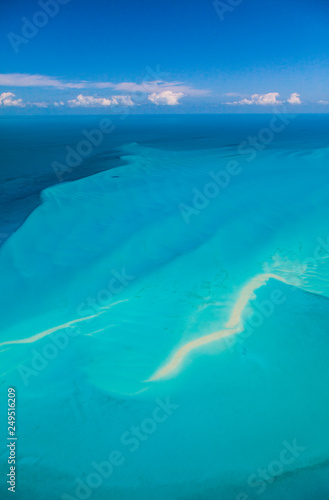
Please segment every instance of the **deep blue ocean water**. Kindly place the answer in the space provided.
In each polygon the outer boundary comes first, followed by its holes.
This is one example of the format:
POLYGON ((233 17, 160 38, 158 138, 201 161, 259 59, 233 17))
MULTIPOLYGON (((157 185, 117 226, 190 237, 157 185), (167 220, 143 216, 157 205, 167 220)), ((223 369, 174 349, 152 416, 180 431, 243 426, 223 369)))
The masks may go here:
MULTIPOLYGON (((329 495, 329 396, 328 392, 329 232, 329 115, 258 115, 194 115, 109 117, 105 125, 104 117, 1 118, 0 183, 3 207, 0 220, 1 366, 1 429, 6 429, 5 395, 8 387, 17 388, 19 451, 17 465, 18 499, 181 499, 275 499, 308 500, 329 495)), ((1 452, 1 473, 6 475, 8 450, 1 452)))

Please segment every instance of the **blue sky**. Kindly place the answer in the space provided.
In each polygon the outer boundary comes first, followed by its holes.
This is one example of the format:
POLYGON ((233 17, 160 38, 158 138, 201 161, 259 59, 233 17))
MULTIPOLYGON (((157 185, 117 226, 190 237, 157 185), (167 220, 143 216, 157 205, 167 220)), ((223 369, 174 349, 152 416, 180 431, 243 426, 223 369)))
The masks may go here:
POLYGON ((0 57, 0 114, 18 114, 120 113, 124 108, 136 113, 201 112, 268 112, 275 107, 288 107, 300 112, 329 112, 329 62, 328 58, 329 36, 329 2, 324 0, 187 0, 40 0, 14 0, 3 2, 0 8, 1 26, 0 57))

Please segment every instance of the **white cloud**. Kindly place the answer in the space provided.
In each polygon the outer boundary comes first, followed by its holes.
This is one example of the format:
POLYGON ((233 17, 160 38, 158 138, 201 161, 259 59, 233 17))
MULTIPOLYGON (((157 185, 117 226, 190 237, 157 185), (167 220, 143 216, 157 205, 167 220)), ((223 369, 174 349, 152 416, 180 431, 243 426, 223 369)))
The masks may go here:
MULTIPOLYGON (((279 105, 284 103, 285 101, 279 100, 279 92, 271 92, 273 93, 261 94, 254 94, 250 97, 241 99, 237 101, 231 102, 227 102, 224 104, 231 105, 279 105)), ((287 101, 288 103, 293 104, 302 104, 302 101, 300 99, 300 94, 296 93, 292 93, 287 101)), ((225 94, 228 95, 234 95, 233 94, 225 94)))
POLYGON ((249 98, 245 98, 238 101, 225 103, 227 104, 234 105, 275 105, 282 104, 282 102, 277 99, 279 97, 279 93, 275 92, 271 92, 273 93, 261 94, 254 94, 249 98))
POLYGON ((155 79, 151 80, 146 78, 139 83, 125 81, 117 83, 107 81, 97 82, 82 80, 73 82, 63 80, 59 78, 45 75, 17 73, 0 74, 0 86, 12 87, 43 88, 49 91, 54 87, 63 91, 71 89, 81 89, 80 94, 75 97, 71 97, 68 101, 63 102, 60 97, 53 101, 48 100, 39 102, 28 102, 24 105, 22 100, 15 100, 11 98, 4 101, 2 104, 9 106, 32 106, 42 108, 46 108, 50 106, 59 107, 66 105, 70 107, 108 107, 123 106, 127 107, 137 105, 134 101, 134 93, 136 96, 135 102, 138 98, 138 94, 144 94, 145 98, 157 105, 167 105, 171 106, 178 105, 182 96, 196 97, 208 95, 210 91, 206 89, 197 89, 185 84, 180 81, 167 81, 157 77, 161 74, 157 70, 156 74, 149 72, 149 75, 155 79), (109 94, 106 98, 92 95, 100 90, 98 89, 109 89, 109 94), (86 89, 85 92, 89 95, 85 95, 82 89, 86 89), (115 95, 117 91, 119 95, 115 95))
POLYGON ((265 105, 271 105, 282 104, 282 101, 277 100, 278 96, 279 98, 279 93, 275 92, 271 93, 269 93, 262 95, 260 95, 256 94, 251 97, 256 101, 256 104, 265 105))
POLYGON ((90 96, 84 96, 81 94, 74 99, 68 101, 68 105, 72 107, 94 107, 122 105, 125 106, 133 106, 134 104, 129 96, 114 96, 111 98, 98 97, 90 96))
POLYGON ((303 102, 300 99, 300 94, 296 93, 292 93, 289 99, 287 99, 287 102, 291 104, 300 104, 303 102))
POLYGON ((38 74, 34 75, 15 73, 9 74, 0 74, 0 86, 25 87, 45 87, 68 88, 84 88, 87 82, 80 82, 76 83, 68 82, 63 82, 59 79, 38 74))
POLYGON ((73 99, 68 101, 68 105, 74 107, 79 106, 86 107, 105 106, 109 106, 111 105, 111 101, 110 99, 102 98, 96 98, 92 96, 84 96, 82 94, 78 95, 76 99, 73 99))
POLYGON ((210 93, 210 91, 205 89, 196 89, 177 81, 169 82, 161 80, 155 80, 153 81, 149 81, 138 84, 131 82, 124 82, 117 84, 115 88, 122 91, 129 92, 155 93, 168 92, 181 92, 185 95, 190 96, 201 96, 206 95, 210 93))
POLYGON ((236 92, 229 92, 224 94, 222 94, 228 97, 238 97, 242 94, 240 94, 236 92))
POLYGON ((33 106, 35 106, 41 108, 46 108, 50 105, 46 102, 34 102, 32 103, 28 103, 31 104, 33 106))
POLYGON ((320 100, 319 102, 318 100, 318 104, 324 105, 328 105, 329 103, 329 101, 324 100, 320 100))
POLYGON ((0 105, 3 106, 8 106, 25 107, 25 105, 22 100, 23 99, 14 99, 15 96, 16 95, 10 92, 4 92, 0 94, 0 105))
POLYGON ((52 87, 62 89, 72 88, 81 89, 103 89, 108 88, 127 93, 135 92, 150 93, 169 91, 175 92, 176 91, 182 92, 186 95, 191 96, 200 96, 209 94, 211 91, 204 89, 196 89, 178 81, 174 81, 170 82, 158 79, 142 81, 142 83, 126 82, 115 83, 113 82, 94 82, 88 81, 70 82, 64 81, 58 78, 36 74, 32 75, 28 74, 11 73, 9 74, 0 74, 0 86, 23 87, 52 87))
POLYGON ((178 105, 179 103, 179 99, 185 95, 181 92, 174 92, 169 90, 158 93, 154 92, 148 96, 149 100, 157 105, 178 105))
POLYGON ((116 96, 112 96, 112 104, 114 105, 133 106, 134 106, 134 102, 132 100, 130 96, 120 95, 116 96))

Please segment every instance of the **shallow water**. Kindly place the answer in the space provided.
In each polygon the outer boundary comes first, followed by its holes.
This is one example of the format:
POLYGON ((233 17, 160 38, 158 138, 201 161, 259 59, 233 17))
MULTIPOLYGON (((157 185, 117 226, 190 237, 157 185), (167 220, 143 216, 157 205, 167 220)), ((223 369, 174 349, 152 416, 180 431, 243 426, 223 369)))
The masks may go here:
MULTIPOLYGON (((127 117, 89 158, 89 175, 103 150, 108 152, 100 173, 71 182, 57 183, 41 192, 42 203, 0 249, 2 328, 2 387, 15 386, 19 395, 20 475, 23 487, 19 498, 42 498, 42 491, 47 490, 47 498, 80 498, 85 487, 85 497, 104 498, 149 498, 258 498, 275 498, 308 499, 327 495, 329 484, 327 479, 329 398, 328 285, 329 240, 328 235, 328 118, 322 115, 286 117, 285 127, 268 142, 252 147, 243 144, 252 135, 264 137, 273 117, 267 116, 127 117), (89 475, 96 472, 93 463, 103 461, 118 448, 125 459, 96 487, 89 475), (166 419, 154 425, 154 411, 168 396, 174 405, 166 419), (282 452, 297 441, 298 449, 282 462, 282 452), (113 150, 120 159, 120 165, 110 169, 113 150), (143 433, 132 438, 131 426, 141 426, 143 433), (259 469, 266 469, 268 479, 259 479, 259 469)), ((17 170, 14 181, 20 183, 22 172, 17 170)), ((68 136, 58 127, 58 135, 68 136)))

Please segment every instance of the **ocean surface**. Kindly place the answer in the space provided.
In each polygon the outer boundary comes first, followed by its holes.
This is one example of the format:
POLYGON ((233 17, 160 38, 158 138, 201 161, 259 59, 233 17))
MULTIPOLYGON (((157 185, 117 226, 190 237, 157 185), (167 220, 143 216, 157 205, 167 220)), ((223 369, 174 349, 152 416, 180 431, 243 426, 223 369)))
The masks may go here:
MULTIPOLYGON (((196 115, 97 117, 33 117, 0 119, 0 194, 1 391, 0 426, 6 432, 7 387, 15 387, 17 399, 17 499, 176 500, 327 499, 329 492, 329 115, 196 115)), ((1 478, 8 474, 8 449, 0 449, 1 478)), ((0 491, 10 496, 2 479, 0 491)))

